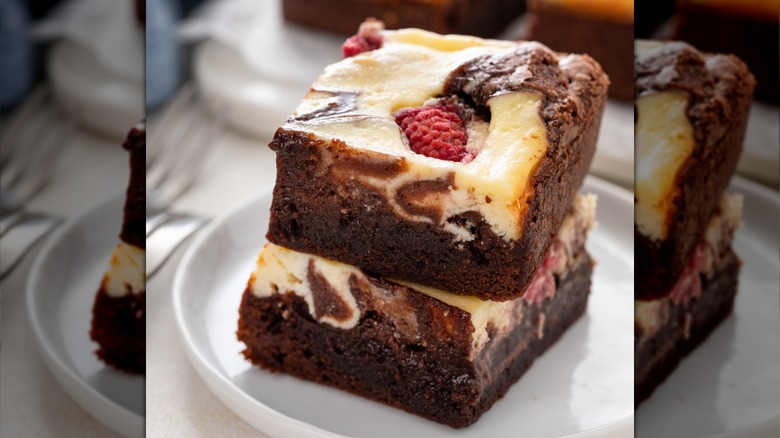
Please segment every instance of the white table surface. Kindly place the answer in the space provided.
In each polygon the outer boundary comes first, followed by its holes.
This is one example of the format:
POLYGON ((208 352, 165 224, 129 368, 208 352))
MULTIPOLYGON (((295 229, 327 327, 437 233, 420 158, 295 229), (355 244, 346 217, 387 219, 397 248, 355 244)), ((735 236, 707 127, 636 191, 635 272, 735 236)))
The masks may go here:
MULTIPOLYGON (((39 356, 28 320, 25 302, 25 288, 34 253, 28 254, 21 264, 0 286, 1 313, 0 338, 0 434, 3 438, 76 436, 83 437, 111 437, 116 436, 72 401, 54 379, 39 356)), ((51 185, 30 203, 29 210, 43 212, 65 218, 91 207, 95 200, 126 187, 128 175, 128 155, 120 146, 121 141, 99 137, 90 132, 78 131, 63 147, 67 147, 54 171, 51 185)))
MULTIPOLYGON (((186 436, 195 437, 226 436, 265 437, 229 410, 210 392, 190 364, 180 343, 180 338, 173 315, 171 292, 174 273, 184 251, 180 250, 176 255, 147 285, 147 383, 146 428, 148 437, 186 436)), ((270 139, 249 138, 227 131, 204 166, 201 178, 191 190, 177 202, 177 209, 212 217, 229 209, 248 197, 272 190, 275 179, 275 156, 267 146, 270 139)), ((258 223, 258 235, 253 237, 260 239, 265 225, 258 223)))
MULTIPOLYGON (((72 401, 58 385, 38 355, 28 320, 24 296, 27 277, 34 255, 28 255, 17 269, 0 285, 2 318, 0 324, 0 437, 111 437, 116 436, 72 401)), ((190 365, 179 343, 179 338, 173 317, 170 293, 174 272, 183 252, 180 248, 175 256, 147 286, 147 437, 176 436, 263 436, 233 414, 210 393, 190 365)), ((54 183, 30 204, 29 208, 66 218, 90 207, 95 199, 126 188, 128 173, 128 156, 116 139, 101 138, 89 132, 79 131, 72 139, 53 175, 54 183)), ((275 176, 274 154, 267 147, 268 139, 251 139, 226 131, 204 164, 201 176, 193 188, 176 203, 175 209, 212 217, 232 207, 246 197, 272 189, 275 176)))

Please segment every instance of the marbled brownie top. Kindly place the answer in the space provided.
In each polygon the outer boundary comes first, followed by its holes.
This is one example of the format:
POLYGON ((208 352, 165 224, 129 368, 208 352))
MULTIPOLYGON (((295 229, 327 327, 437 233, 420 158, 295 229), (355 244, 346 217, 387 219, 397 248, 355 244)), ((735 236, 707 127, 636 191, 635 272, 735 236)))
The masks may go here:
MULTIPOLYGON (((430 191, 430 196, 413 200, 415 208, 422 211, 433 205, 443 210, 444 219, 468 211, 479 211, 497 235, 507 240, 516 239, 522 234, 523 219, 533 192, 534 171, 545 158, 553 160, 580 136, 590 120, 600 113, 609 82, 599 65, 588 56, 559 54, 538 43, 489 40, 457 35, 444 36, 416 29, 387 31, 375 22, 363 25, 361 32, 379 47, 347 58, 327 67, 278 134, 291 131, 307 133, 315 144, 328 143, 335 162, 342 153, 361 157, 375 168, 392 169, 379 175, 350 168, 348 177, 387 191, 387 199, 397 199, 396 189, 415 181, 444 181, 448 191, 430 191), (410 149, 409 140, 396 121, 396 116, 406 109, 440 105, 454 101, 468 136, 465 147, 470 157, 468 161, 448 161, 419 154, 410 149)), ((397 209, 399 214, 411 220, 431 220, 408 213, 414 209, 404 206, 397 209)), ((456 239, 470 239, 469 233, 453 229, 456 239)))

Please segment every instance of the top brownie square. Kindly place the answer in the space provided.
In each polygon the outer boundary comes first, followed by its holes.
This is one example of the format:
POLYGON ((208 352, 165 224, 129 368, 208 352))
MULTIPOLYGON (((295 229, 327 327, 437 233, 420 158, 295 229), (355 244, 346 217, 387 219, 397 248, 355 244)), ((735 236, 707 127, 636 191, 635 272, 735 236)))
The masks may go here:
POLYGON ((686 43, 646 41, 638 40, 636 44, 635 60, 636 128, 635 230, 636 298, 642 300, 656 299, 669 295, 693 255, 694 251, 714 213, 734 171, 741 152, 755 80, 743 62, 731 55, 702 53, 686 43))
POLYGON ((277 132, 270 146, 277 154, 277 174, 268 239, 281 246, 351 264, 378 275, 495 301, 521 297, 537 272, 588 169, 594 151, 609 81, 597 62, 585 55, 559 55, 539 43, 486 40, 458 35, 443 36, 415 29, 384 31, 380 22, 369 21, 344 45, 346 59, 327 67, 287 122, 277 132))

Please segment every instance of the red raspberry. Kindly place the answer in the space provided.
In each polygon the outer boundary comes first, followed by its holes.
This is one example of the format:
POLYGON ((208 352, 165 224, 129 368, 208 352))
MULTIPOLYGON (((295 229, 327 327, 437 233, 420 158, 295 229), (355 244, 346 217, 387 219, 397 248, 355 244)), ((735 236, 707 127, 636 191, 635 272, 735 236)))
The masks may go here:
POLYGON ((451 104, 427 106, 403 110, 396 117, 396 121, 408 139, 411 149, 417 153, 430 157, 444 160, 467 163, 473 160, 474 156, 466 150, 468 136, 462 121, 458 114, 455 105, 451 104))
POLYGON ((383 44, 382 30, 384 29, 384 23, 378 20, 371 18, 367 18, 360 26, 357 34, 351 37, 344 42, 342 46, 343 55, 344 59, 364 52, 375 50, 381 48, 383 44))
POLYGON ((351 37, 342 44, 343 58, 351 57, 361 53, 378 49, 382 47, 383 39, 379 36, 375 35, 363 36, 359 34, 351 37))

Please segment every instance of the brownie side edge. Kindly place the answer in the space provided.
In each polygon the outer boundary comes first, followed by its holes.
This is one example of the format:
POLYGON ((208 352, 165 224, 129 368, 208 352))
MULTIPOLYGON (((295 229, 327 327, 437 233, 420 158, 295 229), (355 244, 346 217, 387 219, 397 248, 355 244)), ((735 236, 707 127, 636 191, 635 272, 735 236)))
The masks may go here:
POLYGON ((99 346, 96 355, 107 364, 116 369, 133 374, 145 374, 146 356, 146 344, 145 291, 126 295, 121 297, 110 297, 102 286, 96 295, 93 306, 90 336, 99 346))
POLYGON ((130 177, 126 192, 123 222, 120 237, 122 241, 140 248, 145 248, 146 237, 145 232, 146 192, 146 132, 145 125, 140 124, 131 130, 122 146, 129 152, 130 177))

